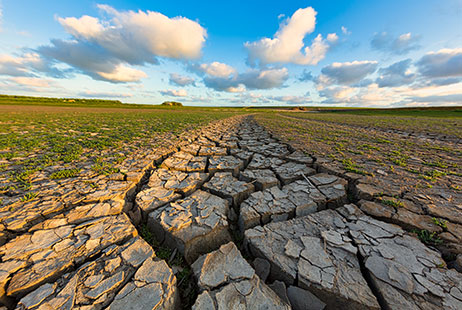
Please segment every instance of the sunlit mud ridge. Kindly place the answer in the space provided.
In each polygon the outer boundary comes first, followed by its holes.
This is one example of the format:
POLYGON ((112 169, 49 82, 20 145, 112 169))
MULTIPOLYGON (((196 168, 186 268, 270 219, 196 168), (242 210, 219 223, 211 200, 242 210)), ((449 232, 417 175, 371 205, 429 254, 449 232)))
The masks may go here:
MULTIPOLYGON (((182 309, 394 309, 462 309, 462 273, 448 268, 439 251, 426 245, 403 227, 374 218, 380 212, 368 190, 372 183, 361 183, 328 168, 322 159, 311 157, 276 139, 250 116, 237 116, 210 124, 199 131, 185 135, 177 148, 165 150, 137 165, 140 169, 130 179, 112 180, 111 187, 105 191, 88 193, 75 203, 47 212, 47 201, 41 202, 27 209, 27 214, 15 226, 5 227, 4 243, 0 248, 0 301, 10 309, 182 309), (188 278, 182 273, 190 267, 193 275, 188 278), (170 249, 169 255, 160 255, 164 248, 170 249), (175 264, 176 257, 182 257, 183 262, 175 264)), ((10 214, 2 213, 3 223, 10 214)))

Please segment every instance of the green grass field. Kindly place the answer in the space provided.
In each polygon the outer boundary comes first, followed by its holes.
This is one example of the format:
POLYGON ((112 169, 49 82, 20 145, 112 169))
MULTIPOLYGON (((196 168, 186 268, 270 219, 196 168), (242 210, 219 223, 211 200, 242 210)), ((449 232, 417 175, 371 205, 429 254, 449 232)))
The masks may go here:
MULTIPOLYGON (((143 105, 125 104, 118 101, 81 99, 45 98, 0 95, 0 194, 20 193, 27 199, 32 177, 47 167, 58 165, 60 169, 47 176, 51 179, 71 178, 79 174, 80 164, 90 162, 93 170, 100 174, 110 174, 118 171, 116 165, 141 150, 156 149, 167 139, 171 141, 181 132, 201 126, 211 121, 242 113, 258 114, 267 126, 285 128, 287 141, 301 135, 306 136, 306 143, 318 143, 319 148, 325 156, 335 157, 339 154, 343 154, 346 147, 354 154, 365 154, 376 149, 380 150, 382 144, 366 135, 354 132, 356 127, 384 130, 392 129, 411 133, 428 133, 458 138, 462 138, 462 108, 398 109, 328 109, 310 108, 321 112, 293 112, 288 109, 274 108, 172 107, 156 105, 143 105), (371 149, 365 147, 372 145, 371 149)), ((427 145, 430 153, 435 146, 427 145)), ((460 154, 453 148, 450 152, 460 154)), ((337 160, 346 159, 341 156, 337 160)), ((412 153, 412 147, 407 151, 412 153)), ((427 161, 432 162, 430 156, 427 161)))
POLYGON ((156 150, 167 139, 173 143, 177 134, 203 125, 215 120, 232 116, 235 112, 219 111, 212 111, 205 109, 186 109, 181 111, 160 109, 142 109, 77 107, 40 106, 36 104, 34 106, 16 105, 0 105, 0 194, 21 192, 26 198, 33 176, 47 167, 60 165, 61 169, 50 174, 49 179, 58 179, 74 177, 79 173, 79 164, 91 162, 93 170, 101 174, 109 174, 117 172, 116 165, 137 152, 148 149, 156 150))

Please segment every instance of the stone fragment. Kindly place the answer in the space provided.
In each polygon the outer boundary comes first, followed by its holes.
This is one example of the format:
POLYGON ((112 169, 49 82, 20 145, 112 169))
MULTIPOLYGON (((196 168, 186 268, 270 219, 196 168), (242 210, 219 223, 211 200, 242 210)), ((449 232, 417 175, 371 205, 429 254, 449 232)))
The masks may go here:
POLYGON ((162 163, 162 167, 169 169, 187 172, 204 172, 207 164, 207 157, 198 156, 194 156, 188 153, 180 151, 174 154, 168 158, 162 163))
POLYGON ((331 208, 335 208, 341 206, 347 202, 347 189, 348 183, 346 180, 333 175, 331 175, 324 173, 313 175, 308 178, 320 191, 327 199, 327 207, 331 208))
POLYGON ((262 191, 268 188, 279 185, 279 181, 273 171, 268 169, 256 170, 247 169, 240 173, 240 180, 248 182, 254 182, 255 187, 257 191, 262 191))
POLYGON ((252 152, 240 149, 231 149, 230 154, 240 159, 244 162, 244 166, 247 166, 249 163, 253 155, 253 153, 252 152))
POLYGON ((181 194, 177 193, 173 190, 169 189, 165 189, 164 187, 149 187, 144 189, 137 194, 135 202, 137 206, 141 209, 144 214, 147 214, 158 208, 178 199, 181 198, 181 194))
POLYGON ((256 192, 250 195, 250 197, 241 204, 238 224, 241 232, 249 228, 274 221, 283 221, 295 217, 303 216, 325 208, 326 198, 312 184, 306 181, 297 181, 283 187, 282 190, 277 187, 273 187, 260 192, 256 192))
POLYGON ((256 273, 263 282, 266 282, 268 276, 270 272, 270 263, 266 260, 258 257, 256 258, 255 258, 253 262, 253 266, 255 270, 256 273))
MULTIPOLYGON (((52 284, 48 283, 44 284, 21 299, 18 305, 20 309, 72 309, 78 307, 96 309, 102 309, 111 303, 115 297, 125 284, 131 280, 135 272, 139 273, 148 260, 152 262, 152 258, 156 259, 153 250, 141 237, 136 237, 119 246, 115 245, 110 246, 103 251, 101 256, 94 260, 83 265, 74 272, 66 274, 59 278, 52 284)), ((148 272, 152 278, 150 282, 158 282, 169 285, 171 281, 161 274, 157 273, 153 270, 146 270, 146 267, 144 273, 148 272)), ((135 281, 140 281, 135 276, 135 281)))
POLYGON ((210 173, 221 172, 230 172, 234 175, 233 176, 237 177, 239 173, 239 171, 243 169, 244 165, 243 161, 233 156, 211 156, 209 160, 209 163, 208 170, 210 173))
POLYGON ((126 215, 122 214, 117 216, 108 216, 92 220, 79 224, 72 224, 50 229, 37 230, 32 233, 21 235, 0 247, 0 255, 2 255, 3 264, 10 264, 10 262, 30 262, 32 265, 21 264, 19 268, 16 264, 3 269, 5 278, 10 280, 6 292, 8 296, 20 297, 33 290, 50 279, 58 277, 71 267, 81 263, 112 244, 119 243, 138 234, 126 215))
POLYGON ((219 147, 215 146, 211 147, 201 146, 200 150, 198 151, 198 155, 201 156, 223 156, 227 155, 227 149, 223 147, 219 147))
POLYGON ((454 263, 454 267, 458 272, 462 273, 462 254, 458 254, 454 263))
POLYGON ((462 275, 455 271, 443 268, 445 263, 440 254, 424 245, 416 238, 409 235, 396 225, 381 222, 363 214, 352 204, 338 209, 350 221, 347 225, 354 242, 358 245, 359 252, 374 285, 382 297, 385 305, 388 309, 440 309, 443 305, 444 309, 459 309, 462 305, 462 296, 455 292, 462 287, 462 275))
POLYGON ((275 280, 272 284, 268 285, 282 300, 288 304, 291 304, 287 295, 287 291, 285 283, 281 281, 275 280))
POLYGON ((309 167, 304 164, 301 164, 292 162, 288 162, 275 167, 274 166, 274 170, 284 186, 297 180, 304 180, 304 176, 307 177, 316 173, 314 169, 309 167))
POLYGON ((302 151, 296 151, 287 156, 287 159, 302 164, 309 165, 313 164, 313 158, 304 154, 302 151))
POLYGON ((383 192, 382 190, 372 185, 363 183, 360 183, 355 186, 355 195, 358 200, 364 199, 365 200, 373 200, 374 198, 375 197, 380 196, 383 192))
POLYGON ((182 147, 181 146, 181 151, 188 153, 194 156, 197 156, 200 148, 202 147, 198 144, 194 143, 191 144, 188 144, 182 147))
POLYGON ((198 284, 200 292, 193 309, 289 309, 291 308, 283 301, 267 286, 260 279, 252 268, 242 256, 234 244, 233 242, 223 245, 217 250, 202 256, 191 265, 195 276, 198 280, 198 284))
POLYGON ((287 295, 293 310, 303 310, 307 309, 314 310, 321 310, 325 309, 326 305, 313 294, 308 291, 295 286, 289 286, 287 290, 287 295))
POLYGON ((162 243, 173 248, 177 248, 185 257, 187 261, 191 263, 200 255, 208 252, 217 248, 222 244, 231 240, 228 228, 228 219, 229 207, 227 201, 219 197, 204 191, 199 190, 183 200, 179 200, 168 205, 157 209, 150 213, 148 217, 148 227, 153 231, 156 238, 162 243))
POLYGON ((326 309, 380 309, 378 302, 362 275, 357 256, 357 250, 349 237, 346 220, 334 210, 324 210, 307 216, 283 222, 272 223, 245 231, 245 243, 252 255, 268 260, 271 265, 270 279, 284 281, 287 286, 297 286, 313 294, 326 305, 326 309))
POLYGON ((229 199, 232 205, 236 208, 240 205, 243 200, 247 199, 250 194, 254 191, 254 185, 246 182, 237 180, 232 174, 231 172, 217 172, 211 179, 210 181, 204 184, 203 188, 211 192, 211 193, 226 199, 229 199))
POLYGON ((148 258, 136 272, 132 281, 125 285, 122 289, 114 298, 113 302, 108 306, 107 310, 122 310, 155 309, 163 310, 178 309, 180 304, 179 296, 176 285, 176 279, 174 274, 164 260, 160 261, 148 258))
POLYGON ((286 145, 275 142, 269 141, 266 143, 262 141, 259 141, 260 143, 253 145, 248 145, 243 147, 245 148, 252 152, 259 153, 265 156, 275 156, 280 158, 284 158, 291 153, 286 145))
POLYGON ((274 169, 278 166, 283 165, 284 161, 278 158, 269 156, 265 156, 260 154, 254 154, 251 161, 250 162, 247 167, 247 169, 253 169, 251 170, 259 169, 257 170, 266 169, 274 169))
POLYGON ((196 172, 184 173, 186 172, 168 170, 164 169, 157 169, 151 176, 148 183, 148 187, 153 188, 158 187, 162 187, 168 190, 172 190, 178 193, 185 195, 189 195, 202 185, 206 181, 208 177, 207 173, 196 172))

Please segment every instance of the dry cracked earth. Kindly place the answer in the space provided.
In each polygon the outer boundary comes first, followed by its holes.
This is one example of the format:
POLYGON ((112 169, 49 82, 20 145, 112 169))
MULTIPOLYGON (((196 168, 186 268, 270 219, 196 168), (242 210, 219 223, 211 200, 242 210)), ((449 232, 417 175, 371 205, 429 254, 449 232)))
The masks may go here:
MULTIPOLYGON (((462 277, 459 235, 454 236, 453 252, 460 256, 448 266, 438 249, 424 244, 406 228, 405 220, 392 222, 385 216, 392 211, 373 201, 368 185, 332 172, 323 166, 322 160, 313 158, 274 138, 250 116, 237 116, 210 124, 173 151, 166 151, 140 163, 129 179, 125 176, 113 177, 106 188, 76 200, 41 200, 32 205, 1 212, 0 281, 0 303, 7 309, 237 309, 462 309, 462 277), (149 232, 159 247, 168 247, 183 257, 194 275, 185 281, 191 281, 193 299, 190 305, 182 298, 184 286, 178 279, 182 269, 172 264, 172 260, 159 258, 156 246, 152 246, 137 233, 142 227, 149 232)), ((460 214, 447 215, 448 224, 460 230, 460 214)), ((416 205, 403 206, 405 214, 416 205)))

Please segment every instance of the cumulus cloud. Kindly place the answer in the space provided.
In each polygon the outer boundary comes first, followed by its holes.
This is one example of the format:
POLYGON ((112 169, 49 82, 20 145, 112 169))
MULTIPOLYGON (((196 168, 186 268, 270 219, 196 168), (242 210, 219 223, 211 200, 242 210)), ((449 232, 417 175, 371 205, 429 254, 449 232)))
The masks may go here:
POLYGON ((288 78, 288 70, 285 68, 281 68, 279 69, 251 70, 239 75, 238 79, 241 83, 245 85, 247 89, 270 89, 272 88, 281 87, 288 78))
POLYGON ((27 76, 31 77, 35 76, 34 72, 46 72, 50 75, 56 77, 62 77, 62 72, 51 67, 49 63, 47 62, 36 53, 26 52, 22 56, 0 55, 0 75, 17 76, 27 76))
POLYGON ((251 69, 246 72, 226 77, 206 76, 204 80, 205 85, 208 87, 218 91, 235 92, 241 92, 246 90, 263 89, 269 89, 281 87, 288 78, 288 71, 286 68, 274 69, 262 69, 264 70, 251 69))
POLYGON ((336 34, 331 34, 325 39, 319 34, 312 42, 311 46, 305 46, 304 40, 306 36, 314 31, 316 22, 316 16, 317 12, 311 7, 298 9, 292 16, 281 23, 279 29, 275 34, 273 38, 264 38, 255 42, 246 42, 245 45, 248 51, 248 62, 252 65, 259 60, 260 64, 281 63, 293 63, 303 65, 315 65, 324 58, 329 48, 329 43, 335 42, 338 38, 336 34))
POLYGON ((400 61, 393 64, 388 67, 379 69, 379 76, 376 81, 379 87, 395 87, 399 86, 408 85, 414 82, 417 76, 417 75, 409 70, 412 60, 410 59, 406 59, 401 61, 400 61))
POLYGON ((341 63, 335 62, 321 69, 321 74, 317 79, 318 84, 323 84, 328 85, 332 84, 351 85, 359 82, 368 75, 373 73, 376 71, 378 63, 377 61, 355 61, 351 62, 347 62, 341 63))
POLYGON ((333 86, 324 89, 318 93, 322 97, 328 98, 325 102, 326 103, 332 103, 345 102, 355 91, 355 89, 351 87, 345 86, 333 86))
POLYGON ((311 102, 311 99, 307 96, 297 96, 288 95, 284 96, 272 96, 268 98, 279 102, 280 102, 293 105, 299 105, 306 104, 311 102))
POLYGON ((170 73, 170 77, 169 78, 170 84, 178 86, 182 86, 193 85, 195 84, 195 79, 187 76, 185 76, 175 73, 170 73))
POLYGON ((151 11, 119 11, 107 5, 97 5, 109 18, 102 19, 90 16, 58 18, 59 22, 72 37, 72 40, 51 40, 51 44, 37 48, 38 53, 50 61, 66 63, 77 71, 88 75, 93 78, 116 83, 125 82, 136 82, 147 76, 143 71, 130 67, 136 65, 154 64, 158 63, 157 57, 165 57, 173 59, 195 59, 199 57, 207 35, 206 30, 196 22, 184 17, 178 17, 170 18, 160 13, 151 11))
POLYGON ((420 40, 420 36, 409 33, 402 34, 396 37, 386 32, 382 32, 380 33, 375 33, 370 43, 372 48, 374 49, 399 55, 405 54, 412 50, 420 48, 420 46, 418 43, 420 40))
POLYGON ((33 77, 17 76, 19 77, 14 77, 10 78, 10 80, 17 84, 25 86, 35 87, 42 88, 47 88, 51 86, 50 81, 42 78, 33 77))
POLYGON ((231 66, 224 63, 217 62, 213 62, 209 64, 205 63, 201 64, 195 64, 190 66, 190 70, 197 73, 206 74, 210 76, 224 78, 228 77, 232 75, 236 74, 237 71, 231 66))
POLYGON ((160 92, 161 94, 166 96, 181 97, 186 97, 188 95, 186 90, 182 89, 178 90, 166 89, 168 90, 161 90, 160 92))
POLYGON ((416 64, 420 73, 424 76, 429 77, 435 78, 446 77, 453 77, 462 76, 462 48, 458 48, 454 49, 442 49, 436 52, 430 52, 424 55, 416 64))
POLYGON ((58 18, 58 21, 62 24, 66 31, 76 38, 95 43, 105 49, 118 58, 132 64, 139 64, 153 62, 153 57, 158 56, 179 59, 193 59, 198 58, 207 35, 205 29, 196 22, 184 17, 178 17, 170 18, 158 12, 149 11, 145 12, 139 10, 138 12, 130 11, 120 12, 107 5, 98 5, 98 7, 113 18, 101 21, 97 18, 86 16, 79 18, 58 18))

